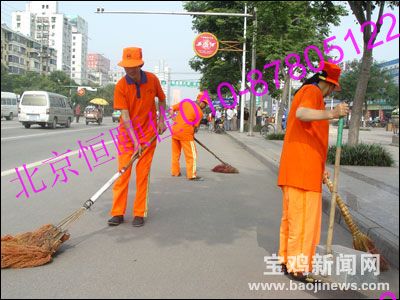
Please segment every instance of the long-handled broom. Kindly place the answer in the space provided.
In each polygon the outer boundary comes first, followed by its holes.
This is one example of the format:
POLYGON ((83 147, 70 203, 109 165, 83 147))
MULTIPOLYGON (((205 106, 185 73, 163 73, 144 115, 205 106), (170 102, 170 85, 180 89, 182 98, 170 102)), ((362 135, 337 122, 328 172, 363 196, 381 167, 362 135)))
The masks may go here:
POLYGON ((197 139, 195 137, 194 139, 195 141, 206 150, 210 153, 222 163, 216 166, 212 169, 213 172, 224 173, 239 173, 238 169, 223 161, 207 147, 197 139))
MULTIPOLYGON (((77 210, 56 225, 48 224, 44 225, 35 231, 16 235, 16 236, 7 235, 1 238, 1 268, 22 268, 39 266, 47 263, 51 261, 52 257, 64 242, 69 239, 69 234, 67 230, 72 223, 80 218, 109 187, 128 169, 139 156, 138 150, 132 156, 128 164, 115 174, 88 200, 77 210)), ((157 137, 155 135, 149 142, 151 145, 157 137)), ((146 150, 147 146, 142 149, 146 150)))
MULTIPOLYGON (((376 247, 373 241, 365 234, 360 231, 358 227, 353 220, 351 216, 350 212, 348 208, 338 193, 336 196, 336 202, 346 223, 349 228, 352 235, 353 241, 353 248, 360 251, 367 252, 374 254, 379 254, 379 252, 376 247)), ((384 257, 380 254, 380 271, 385 271, 389 269, 389 264, 384 257)), ((324 176, 324 181, 330 192, 333 192, 333 184, 330 180, 328 176, 324 176)))

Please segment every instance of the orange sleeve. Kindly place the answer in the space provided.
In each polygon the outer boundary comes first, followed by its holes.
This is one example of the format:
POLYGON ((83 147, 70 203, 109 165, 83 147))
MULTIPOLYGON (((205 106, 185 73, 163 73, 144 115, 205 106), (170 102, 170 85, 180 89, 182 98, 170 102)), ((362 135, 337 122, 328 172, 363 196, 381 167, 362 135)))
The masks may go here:
POLYGON ((183 110, 184 115, 185 113, 185 118, 186 118, 188 122, 193 123, 193 126, 199 126, 202 116, 199 111, 198 108, 198 107, 193 101, 187 102, 189 101, 185 101, 182 106, 183 110))
POLYGON ((173 104, 172 109, 174 111, 178 111, 180 106, 179 107, 179 103, 178 103, 174 105, 173 104))
POLYGON ((115 87, 114 96, 114 109, 117 110, 128 110, 129 108, 125 94, 122 87, 122 80, 126 80, 124 78, 120 80, 115 87))
POLYGON ((309 87, 305 88, 304 92, 302 96, 298 107, 301 107, 313 109, 320 109, 320 101, 321 93, 318 87, 310 85, 309 87))
POLYGON ((155 76, 154 80, 155 80, 156 91, 156 95, 159 101, 165 101, 166 97, 164 91, 162 89, 159 79, 155 76))

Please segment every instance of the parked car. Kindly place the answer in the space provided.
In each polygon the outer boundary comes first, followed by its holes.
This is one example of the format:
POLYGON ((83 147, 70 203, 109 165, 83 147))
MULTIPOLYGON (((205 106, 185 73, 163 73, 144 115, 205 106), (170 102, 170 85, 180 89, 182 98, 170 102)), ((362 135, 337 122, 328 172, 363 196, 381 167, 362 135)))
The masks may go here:
POLYGON ((112 114, 112 119, 113 123, 115 122, 119 122, 121 114, 121 111, 119 110, 114 110, 112 114))
POLYGON ((103 117, 102 108, 98 106, 97 106, 90 105, 85 108, 84 113, 86 124, 87 125, 92 122, 97 123, 100 125, 102 122, 103 117))

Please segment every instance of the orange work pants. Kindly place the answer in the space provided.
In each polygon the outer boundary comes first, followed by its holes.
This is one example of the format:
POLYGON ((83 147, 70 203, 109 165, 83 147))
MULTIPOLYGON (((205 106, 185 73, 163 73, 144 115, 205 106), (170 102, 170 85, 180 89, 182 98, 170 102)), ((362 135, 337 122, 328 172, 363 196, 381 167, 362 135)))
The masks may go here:
POLYGON ((320 239, 322 208, 322 193, 308 191, 288 186, 282 186, 283 198, 283 207, 280 231, 280 244, 279 255, 283 263, 286 264, 289 272, 312 272, 312 264, 316 249, 316 247, 319 243, 320 239))
MULTIPOLYGON (((142 154, 139 158, 136 165, 136 195, 133 208, 132 216, 147 217, 147 206, 149 191, 149 182, 151 165, 157 142, 155 140, 142 154)), ((132 169, 132 165, 115 183, 113 189, 113 204, 110 213, 111 216, 124 215, 126 210, 129 184, 132 169)), ((119 148, 121 153, 118 157, 118 170, 121 170, 130 160, 134 151, 124 149, 120 144, 119 148)))
POLYGON ((188 141, 183 141, 176 139, 172 138, 172 160, 171 175, 176 176, 180 175, 180 165, 179 161, 181 155, 182 147, 184 152, 186 164, 186 175, 188 179, 197 177, 197 169, 196 165, 197 157, 197 152, 194 140, 188 141))

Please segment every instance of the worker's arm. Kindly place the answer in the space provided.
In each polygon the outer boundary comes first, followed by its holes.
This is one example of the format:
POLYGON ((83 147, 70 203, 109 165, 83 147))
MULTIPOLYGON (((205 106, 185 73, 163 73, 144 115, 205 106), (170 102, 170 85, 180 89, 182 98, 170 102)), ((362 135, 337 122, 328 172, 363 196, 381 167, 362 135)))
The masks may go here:
POLYGON ((122 111, 121 109, 121 114, 122 122, 131 139, 133 143, 135 148, 139 153, 140 156, 142 153, 142 147, 139 142, 138 138, 137 138, 135 133, 133 127, 128 110, 123 109, 122 111))
POLYGON ((302 107, 299 107, 296 112, 296 117, 302 121, 310 121, 327 120, 336 119, 340 117, 345 116, 347 115, 349 111, 348 104, 346 103, 340 103, 332 110, 320 110, 302 107))

